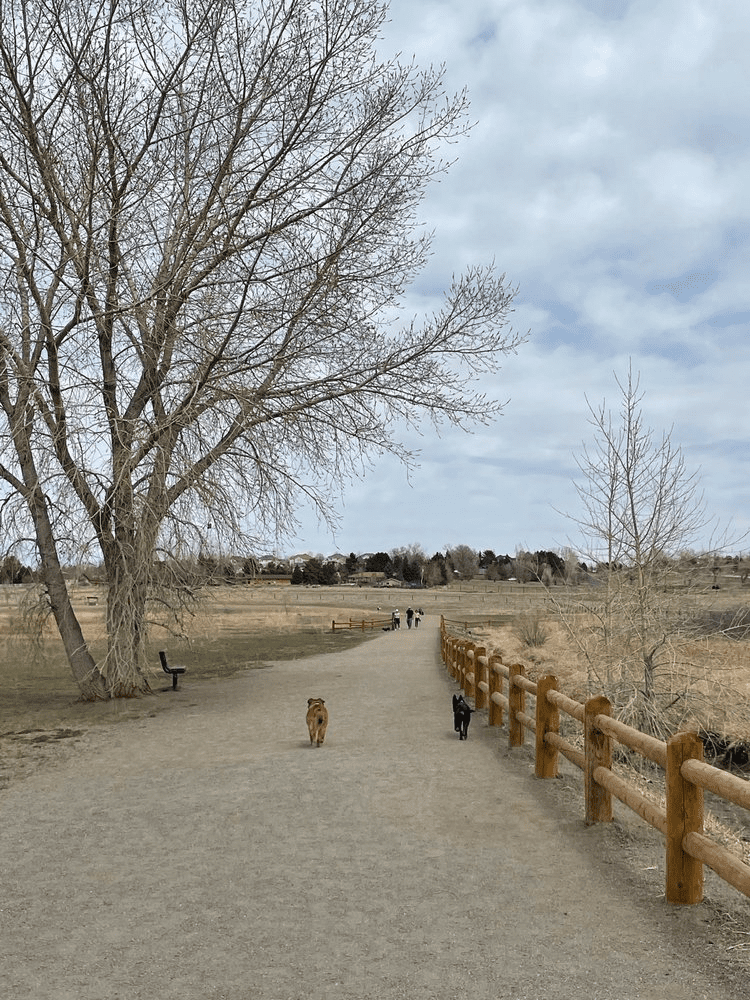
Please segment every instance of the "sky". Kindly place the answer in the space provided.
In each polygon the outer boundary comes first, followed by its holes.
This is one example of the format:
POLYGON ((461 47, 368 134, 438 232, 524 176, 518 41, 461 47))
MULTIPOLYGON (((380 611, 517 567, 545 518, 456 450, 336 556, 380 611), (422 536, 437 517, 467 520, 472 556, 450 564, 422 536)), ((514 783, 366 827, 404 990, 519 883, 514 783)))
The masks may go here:
MULTIPOLYGON (((732 553, 750 549, 750 407, 750 280, 750 70, 750 7, 745 0, 445 0, 395 0, 381 48, 423 65, 444 64, 448 90, 468 89, 475 129, 457 148, 458 161, 444 180, 430 189, 421 209, 426 225, 436 232, 431 262, 410 291, 406 307, 428 313, 456 272, 493 260, 519 290, 512 325, 531 336, 480 389, 507 402, 502 418, 471 433, 425 430, 407 443, 420 451, 419 466, 410 476, 395 459, 387 458, 346 489, 339 527, 334 534, 302 508, 299 534, 282 545, 285 554, 384 551, 417 544, 429 555, 458 544, 512 554, 517 550, 580 548, 574 518, 579 513, 577 456, 592 437, 587 401, 618 409, 617 376, 626 376, 629 363, 640 376, 644 421, 658 433, 670 430, 690 469, 699 471, 707 512, 728 533, 732 553)), ((710 545, 708 534, 692 547, 710 545)))

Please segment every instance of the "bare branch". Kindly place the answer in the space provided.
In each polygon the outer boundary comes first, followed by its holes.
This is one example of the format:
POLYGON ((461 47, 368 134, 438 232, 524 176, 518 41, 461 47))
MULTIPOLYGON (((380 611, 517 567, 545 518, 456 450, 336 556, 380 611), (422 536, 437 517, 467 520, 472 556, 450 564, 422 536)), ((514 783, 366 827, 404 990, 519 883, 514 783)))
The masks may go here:
MULTIPOLYGON (((455 278, 437 315, 405 324, 399 320, 403 295, 427 262, 431 241, 416 217, 426 186, 448 169, 444 148, 468 129, 466 94, 445 95, 442 70, 377 60, 374 47, 387 10, 366 0, 159 0, 85 3, 81 0, 4 0, 0 7, 0 414, 0 476, 30 512, 45 573, 58 573, 55 546, 71 535, 99 547, 108 572, 110 650, 101 669, 109 692, 140 688, 146 604, 156 549, 179 536, 178 527, 212 519, 232 533, 275 534, 291 526, 300 496, 309 497, 324 518, 335 519, 333 499, 347 476, 359 475, 383 451, 413 460, 393 430, 402 421, 417 428, 424 420, 467 427, 493 419, 503 405, 481 394, 481 379, 525 339, 507 327, 516 291, 491 267, 476 267, 455 278)), ((60 586, 52 603, 59 624, 69 612, 60 586)))

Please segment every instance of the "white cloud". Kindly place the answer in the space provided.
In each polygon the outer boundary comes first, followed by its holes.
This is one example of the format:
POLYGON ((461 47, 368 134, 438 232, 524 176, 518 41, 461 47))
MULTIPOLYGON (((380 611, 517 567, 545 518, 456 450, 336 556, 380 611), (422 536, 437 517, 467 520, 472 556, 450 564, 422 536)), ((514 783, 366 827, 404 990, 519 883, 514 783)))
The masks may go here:
MULTIPOLYGON (((750 145, 746 103, 750 9, 743 0, 520 0, 448 2, 444 0, 398 0, 382 50, 415 53, 418 64, 445 63, 448 89, 469 88, 476 128, 457 148, 459 161, 444 182, 432 188, 420 214, 436 232, 435 255, 407 299, 407 312, 424 309, 457 270, 492 258, 521 289, 514 325, 533 337, 486 388, 509 402, 504 418, 468 438, 451 430, 441 439, 428 432, 420 443, 424 459, 409 488, 398 465, 387 462, 350 492, 337 545, 355 551, 420 542, 431 550, 453 541, 511 552, 518 541, 539 548, 565 543, 571 529, 551 507, 574 507, 572 453, 588 433, 585 398, 617 400, 613 372, 624 373, 630 357, 641 372, 647 419, 657 429, 670 427, 690 462, 701 466, 708 509, 743 531, 750 523, 747 385, 750 363, 747 330, 750 314, 750 202, 747 197, 750 145)), ((334 547, 309 527, 321 550, 334 547)))

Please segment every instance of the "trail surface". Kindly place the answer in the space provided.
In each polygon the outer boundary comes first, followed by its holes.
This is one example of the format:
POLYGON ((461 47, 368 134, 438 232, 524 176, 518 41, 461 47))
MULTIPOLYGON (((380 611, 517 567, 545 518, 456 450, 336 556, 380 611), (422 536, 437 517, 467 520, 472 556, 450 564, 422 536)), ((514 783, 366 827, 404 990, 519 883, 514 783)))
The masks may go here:
POLYGON ((14 784, 1 795, 0 994, 10 1000, 447 1000, 533 1000, 747 1000, 747 966, 732 961, 712 943, 711 915, 702 907, 670 908, 651 881, 633 874, 621 831, 614 827, 587 829, 556 783, 535 781, 527 755, 505 751, 505 736, 476 715, 464 743, 453 734, 449 699, 455 687, 439 663, 437 631, 428 627, 385 634, 347 653, 275 664, 216 684, 190 685, 189 674, 169 711, 92 732, 67 758, 14 784), (304 723, 307 697, 324 697, 332 715, 325 747, 310 748, 304 723))

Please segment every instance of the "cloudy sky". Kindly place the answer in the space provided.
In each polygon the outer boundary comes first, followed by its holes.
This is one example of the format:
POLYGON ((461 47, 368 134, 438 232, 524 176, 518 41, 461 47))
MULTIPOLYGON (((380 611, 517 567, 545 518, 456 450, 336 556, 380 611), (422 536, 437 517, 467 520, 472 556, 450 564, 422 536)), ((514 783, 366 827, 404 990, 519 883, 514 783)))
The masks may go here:
MULTIPOLYGON (((303 510, 300 534, 284 550, 364 552, 420 544, 428 554, 457 543, 508 553, 576 544, 574 525, 557 511, 577 512, 575 454, 591 436, 586 400, 619 404, 614 374, 625 375, 629 360, 640 374, 645 420, 659 433, 670 428, 690 467, 699 468, 708 511, 738 537, 750 527, 750 392, 750 281, 750 6, 743 0, 464 0, 394 0, 385 47, 423 65, 445 63, 449 89, 468 87, 476 125, 448 178, 431 190, 422 210, 426 223, 436 231, 433 262, 412 291, 410 306, 428 310, 453 273, 492 259, 520 289, 513 325, 532 337, 484 389, 509 403, 501 420, 470 435, 451 431, 408 442, 421 450, 420 466, 409 480, 396 460, 385 461, 347 491, 340 529, 334 536, 303 510)), ((750 549, 748 538, 734 549, 750 549)))

